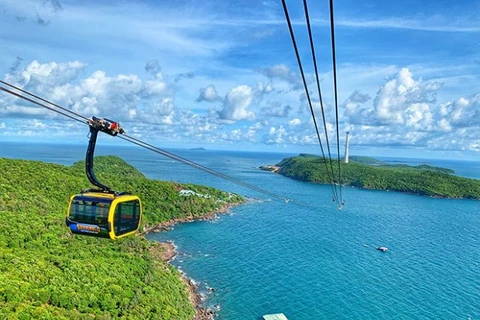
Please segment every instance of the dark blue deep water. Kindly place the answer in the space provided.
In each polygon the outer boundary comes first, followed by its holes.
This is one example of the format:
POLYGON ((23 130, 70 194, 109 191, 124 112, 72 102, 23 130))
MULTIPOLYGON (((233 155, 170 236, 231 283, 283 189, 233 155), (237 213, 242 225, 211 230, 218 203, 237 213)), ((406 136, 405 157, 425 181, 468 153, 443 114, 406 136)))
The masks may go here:
MULTIPOLYGON (((282 312, 291 320, 324 319, 480 319, 480 201, 435 199, 391 192, 371 191, 343 188, 346 205, 340 212, 331 200, 331 187, 303 183, 258 170, 258 166, 277 163, 288 154, 272 154, 240 152, 169 150, 208 167, 293 199, 290 203, 269 199, 265 196, 146 151, 128 147, 99 146, 97 154, 114 154, 120 156, 151 178, 204 184, 250 196, 256 200, 230 210, 230 214, 224 215, 211 222, 197 222, 178 225, 171 232, 148 235, 151 240, 173 240, 180 251, 173 263, 199 284, 207 305, 220 307, 218 319, 260 319, 263 314, 282 312), (378 246, 387 246, 390 251, 383 253, 374 249, 378 246), (310 204, 306 206, 295 205, 295 201, 310 204), (207 287, 215 288, 214 292, 208 292, 207 287)), ((0 142, 0 157, 34 159, 69 165, 84 157, 85 146, 19 145, 0 142)), ((480 179, 480 163, 448 160, 386 159, 411 164, 425 163, 451 168, 460 175, 480 179)))

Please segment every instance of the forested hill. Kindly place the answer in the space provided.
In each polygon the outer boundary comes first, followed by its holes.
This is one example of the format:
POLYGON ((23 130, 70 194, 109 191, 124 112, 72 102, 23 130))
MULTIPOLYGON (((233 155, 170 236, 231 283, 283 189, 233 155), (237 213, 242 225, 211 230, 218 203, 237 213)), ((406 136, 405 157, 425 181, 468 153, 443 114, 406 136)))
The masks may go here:
MULTIPOLYGON (((90 186, 85 176, 83 161, 69 167, 48 163, 0 158, 0 271, 0 319, 192 319, 195 311, 188 298, 186 285, 182 282, 177 271, 159 259, 161 247, 143 238, 133 236, 114 241, 70 234, 65 224, 65 216, 70 196, 90 186)), ((95 162, 95 172, 100 180, 117 190, 133 192, 141 197, 144 207, 144 223, 152 224, 174 218, 201 215, 220 208, 229 202, 240 202, 241 197, 206 187, 150 180, 144 177, 140 172, 117 157, 96 157, 95 162), (181 189, 193 190, 196 194, 208 194, 212 197, 182 196, 178 195, 181 189)))
MULTIPOLYGON (((389 165, 375 159, 363 157, 353 157, 349 164, 342 163, 341 169, 342 173, 342 185, 368 189, 397 191, 434 197, 457 198, 480 199, 480 181, 461 177, 455 176, 452 170, 425 165, 421 165, 413 167, 406 165, 389 165)), ((326 169, 324 158, 310 155, 300 155, 300 156, 283 159, 277 166, 268 166, 261 169, 272 171, 294 179, 316 183, 329 183, 330 179, 326 169)), ((334 163, 334 172, 338 173, 338 166, 334 163)))

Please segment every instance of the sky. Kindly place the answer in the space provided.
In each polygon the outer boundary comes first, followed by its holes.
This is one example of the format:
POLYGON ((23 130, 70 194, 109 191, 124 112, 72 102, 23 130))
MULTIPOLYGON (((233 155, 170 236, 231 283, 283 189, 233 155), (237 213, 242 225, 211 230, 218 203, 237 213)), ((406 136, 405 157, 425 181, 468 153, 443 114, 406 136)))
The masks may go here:
MULTIPOLYGON (((0 78, 83 115, 109 118, 120 122, 128 134, 161 147, 169 147, 282 152, 306 152, 320 154, 320 149, 299 69, 282 6, 281 0, 126 1, 0 0, 0 78)), ((339 148, 343 154, 346 131, 350 132, 350 155, 390 156, 480 160, 480 1, 412 1, 344 0, 335 2, 335 34, 337 67, 339 148)), ((47 110, 0 92, 0 141, 86 143, 87 127, 47 110)), ((328 0, 308 1, 328 137, 332 153, 336 153, 337 142, 328 0)), ((318 93, 305 21, 303 0, 286 0, 324 149, 326 143, 318 93)), ((117 143, 110 137, 106 143, 117 143)))

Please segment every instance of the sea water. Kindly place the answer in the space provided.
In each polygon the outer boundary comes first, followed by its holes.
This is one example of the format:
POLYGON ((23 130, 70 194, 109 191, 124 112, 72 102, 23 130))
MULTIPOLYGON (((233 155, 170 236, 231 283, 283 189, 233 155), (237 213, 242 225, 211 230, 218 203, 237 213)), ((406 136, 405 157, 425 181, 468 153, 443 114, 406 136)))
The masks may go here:
MULTIPOLYGON (((150 240, 174 240, 179 252, 173 264, 197 282, 205 300, 205 305, 218 309, 218 319, 261 319, 262 314, 282 312, 290 319, 480 319, 480 201, 436 199, 393 192, 374 191, 342 188, 346 206, 340 211, 332 200, 332 187, 296 181, 257 169, 261 165, 277 163, 288 154, 215 151, 169 150, 186 158, 228 175, 291 199, 288 203, 276 200, 147 151, 135 148, 106 146, 98 148, 97 154, 112 154, 120 156, 143 172, 149 178, 204 184, 245 195, 251 199, 248 203, 230 209, 229 213, 209 222, 196 222, 177 225, 171 232, 147 235, 150 240), (390 250, 384 253, 376 250, 376 246, 387 246, 390 250)), ((84 157, 85 146, 20 145, 1 142, 0 157, 20 158, 54 162, 69 165, 84 157)), ((424 163, 453 169, 463 176, 479 178, 480 163, 448 160, 387 159, 403 163, 418 164, 424 163)))

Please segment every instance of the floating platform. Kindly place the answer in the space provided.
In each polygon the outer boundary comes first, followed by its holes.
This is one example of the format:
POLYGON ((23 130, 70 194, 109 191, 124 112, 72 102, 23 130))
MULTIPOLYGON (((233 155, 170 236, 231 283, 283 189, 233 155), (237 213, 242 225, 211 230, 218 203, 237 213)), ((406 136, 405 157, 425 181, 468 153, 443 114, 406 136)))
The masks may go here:
POLYGON ((272 314, 264 315, 263 318, 265 320, 288 320, 286 316, 282 313, 278 313, 276 314, 272 314))

